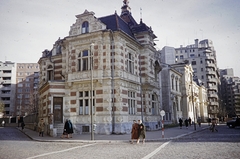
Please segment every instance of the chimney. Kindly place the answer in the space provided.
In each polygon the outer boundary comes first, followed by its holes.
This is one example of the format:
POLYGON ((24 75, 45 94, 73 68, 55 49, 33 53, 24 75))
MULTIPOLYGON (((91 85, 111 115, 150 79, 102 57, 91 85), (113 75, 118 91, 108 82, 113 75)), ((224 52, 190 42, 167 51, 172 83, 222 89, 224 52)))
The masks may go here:
POLYGON ((195 39, 195 47, 199 48, 198 47, 198 44, 199 40, 197 39, 195 39))

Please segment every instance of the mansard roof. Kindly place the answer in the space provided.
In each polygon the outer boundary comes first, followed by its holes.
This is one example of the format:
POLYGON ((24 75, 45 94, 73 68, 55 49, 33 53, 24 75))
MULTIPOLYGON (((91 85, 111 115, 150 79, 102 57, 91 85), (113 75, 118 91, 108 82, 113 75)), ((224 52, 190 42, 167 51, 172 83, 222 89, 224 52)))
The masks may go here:
POLYGON ((112 14, 114 15, 111 15, 99 18, 97 18, 107 26, 107 29, 111 29, 113 31, 118 31, 120 30, 124 32, 130 36, 131 37, 135 39, 135 38, 130 28, 126 22, 120 17, 116 14, 112 14))
POLYGON ((137 23, 131 15, 129 13, 128 17, 130 21, 128 22, 125 21, 119 16, 115 13, 115 14, 103 17, 98 18, 100 21, 104 23, 107 27, 107 29, 111 29, 113 31, 121 30, 122 31, 129 35, 131 37, 135 39, 136 39, 134 35, 134 34, 138 34, 138 33, 147 31, 152 34, 153 38, 156 38, 156 35, 154 35, 152 30, 151 27, 149 27, 144 23, 141 21, 140 24, 137 24, 137 23))

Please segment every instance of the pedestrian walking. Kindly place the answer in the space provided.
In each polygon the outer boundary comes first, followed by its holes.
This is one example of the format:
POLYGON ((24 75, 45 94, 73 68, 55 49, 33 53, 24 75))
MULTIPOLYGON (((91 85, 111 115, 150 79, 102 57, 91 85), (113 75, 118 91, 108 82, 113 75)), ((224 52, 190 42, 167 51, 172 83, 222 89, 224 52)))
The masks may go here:
POLYGON ((218 132, 218 130, 216 128, 216 118, 214 118, 210 121, 212 121, 212 126, 211 124, 210 129, 213 133, 214 131, 218 132))
POLYGON ((187 118, 186 118, 184 122, 187 129, 188 129, 188 124, 189 122, 187 118))
POLYGON ((191 118, 189 116, 188 123, 189 121, 189 126, 191 126, 192 122, 191 118))
POLYGON ((208 124, 210 127, 211 119, 211 118, 208 118, 208 124))
POLYGON ((73 130, 73 125, 71 121, 72 120, 68 120, 69 129, 68 134, 68 138, 72 138, 73 130))
POLYGON ((39 132, 39 136, 40 136, 44 137, 43 136, 45 125, 44 121, 45 120, 41 119, 38 125, 39 132))
POLYGON ((138 131, 139 127, 139 125, 136 120, 133 120, 132 128, 131 133, 131 143, 135 142, 134 141, 134 140, 138 140, 139 136, 139 131, 138 133, 139 129, 138 131))
POLYGON ((182 129, 182 125, 183 121, 180 117, 179 119, 179 123, 180 129, 182 129))
POLYGON ((67 138, 69 138, 69 134, 71 133, 71 125, 68 120, 67 118, 64 125, 64 129, 66 130, 67 134, 67 138))
POLYGON ((138 120, 139 128, 138 127, 139 132, 138 130, 139 134, 139 136, 137 142, 138 144, 141 138, 142 140, 142 142, 145 143, 146 133, 145 125, 143 124, 141 120, 138 120))
POLYGON ((201 119, 202 118, 198 117, 197 122, 199 126, 200 128, 201 126, 201 119))
POLYGON ((5 127, 5 121, 3 119, 2 123, 2 127, 5 127))
POLYGON ((22 121, 21 125, 22 131, 24 129, 25 125, 24 121, 22 121))

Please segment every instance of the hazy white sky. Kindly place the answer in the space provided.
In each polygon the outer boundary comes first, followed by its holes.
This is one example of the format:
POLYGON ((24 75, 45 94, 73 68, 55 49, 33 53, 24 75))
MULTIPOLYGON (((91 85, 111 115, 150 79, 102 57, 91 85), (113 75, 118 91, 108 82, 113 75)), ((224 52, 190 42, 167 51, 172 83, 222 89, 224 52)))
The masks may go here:
MULTIPOLYGON (((219 69, 228 68, 233 68, 235 76, 240 76, 240 15, 239 11, 240 7, 240 0, 129 0, 129 4, 132 10, 132 15, 138 23, 140 19, 140 8, 142 8, 142 16, 143 22, 152 27, 155 34, 158 37, 156 42, 157 48, 161 49, 165 46, 179 47, 181 45, 185 46, 190 44, 194 44, 194 39, 212 39, 217 55, 218 65, 219 69)), ((112 14, 116 11, 119 15, 121 12, 122 0, 57 0, 0 0, 0 61, 6 60, 21 63, 37 63, 44 49, 51 49, 56 40, 60 37, 63 38, 67 36, 71 26, 76 20, 75 15, 83 13, 85 9, 95 12, 95 17, 100 17, 112 14)))

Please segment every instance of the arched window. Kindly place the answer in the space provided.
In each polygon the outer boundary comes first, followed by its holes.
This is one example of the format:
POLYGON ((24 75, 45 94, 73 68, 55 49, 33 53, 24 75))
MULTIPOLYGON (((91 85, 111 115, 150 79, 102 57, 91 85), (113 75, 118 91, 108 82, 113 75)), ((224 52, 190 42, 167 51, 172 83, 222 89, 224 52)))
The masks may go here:
POLYGON ((172 90, 174 90, 174 77, 172 75, 171 80, 172 86, 172 90))
POLYGON ((82 33, 88 33, 89 31, 89 23, 86 21, 82 23, 82 33))
POLYGON ((80 52, 78 56, 78 71, 81 71, 90 70, 90 54, 88 50, 83 50, 85 51, 80 52))
POLYGON ((176 77, 175 82, 176 91, 178 91, 178 77, 177 79, 176 77))

